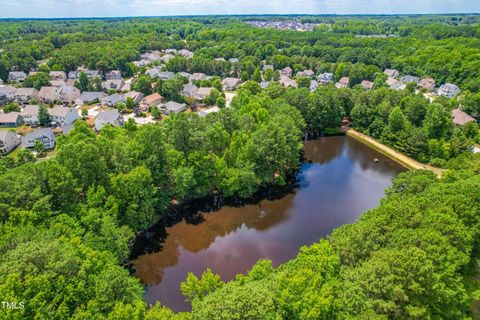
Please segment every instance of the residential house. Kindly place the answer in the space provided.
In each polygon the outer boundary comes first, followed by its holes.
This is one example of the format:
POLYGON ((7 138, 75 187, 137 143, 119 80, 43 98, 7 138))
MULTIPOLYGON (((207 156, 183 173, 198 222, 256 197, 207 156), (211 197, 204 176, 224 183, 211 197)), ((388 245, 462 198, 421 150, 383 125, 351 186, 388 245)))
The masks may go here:
POLYGON ((75 104, 78 105, 83 105, 87 104, 88 105, 96 103, 98 103, 106 96, 105 93, 101 92, 90 92, 84 91, 80 96, 80 97, 75 100, 75 104))
POLYGON ((361 86, 365 89, 368 90, 372 90, 374 87, 374 83, 370 81, 366 80, 363 80, 360 85, 361 86))
POLYGON ((15 101, 18 103, 23 104, 27 103, 32 99, 36 98, 38 95, 38 91, 34 88, 18 88, 18 89, 15 94, 15 101))
POLYGON ((121 94, 115 93, 106 97, 102 98, 101 103, 106 106, 115 107, 121 102, 123 102, 124 98, 125 97, 121 94))
POLYGON ((50 80, 49 82, 51 86, 59 88, 62 87, 66 86, 66 82, 63 80, 50 80))
POLYGON ((433 92, 435 88, 436 83, 434 79, 432 78, 422 78, 419 83, 420 87, 426 90, 426 91, 433 92))
POLYGON ((348 87, 350 83, 350 79, 347 77, 343 77, 334 85, 338 88, 346 88, 348 87))
POLYGON ((281 75, 279 81, 280 84, 285 87, 296 87, 298 86, 296 81, 288 77, 281 75))
POLYGON ((6 94, 4 92, 0 92, 0 106, 2 106, 8 103, 8 99, 6 94))
POLYGON ((102 78, 102 72, 99 70, 80 70, 82 71, 86 74, 88 78, 102 78))
POLYGON ((157 61, 160 61, 161 59, 161 53, 158 51, 151 51, 153 52, 148 52, 141 55, 141 60, 139 61, 143 61, 147 64, 157 61))
POLYGON ((123 116, 119 113, 117 109, 112 110, 100 111, 96 117, 95 118, 95 127, 96 131, 100 131, 105 125, 119 126, 123 126, 124 125, 124 121, 123 116))
POLYGON ((214 89, 211 87, 202 87, 198 89, 194 97, 194 98, 198 100, 202 100, 209 96, 211 92, 214 89))
POLYGON ((386 69, 384 70, 384 74, 385 74, 390 77, 394 78, 399 76, 400 74, 401 73, 397 70, 395 69, 386 69))
POLYGON ((139 61, 133 61, 132 63, 137 67, 143 67, 149 65, 151 62, 149 60, 145 60, 143 59, 139 61))
POLYGON ((266 81, 261 81, 263 82, 259 82, 261 83, 259 84, 262 89, 266 89, 270 84, 272 82, 266 81))
POLYGON ((59 106, 54 106, 53 108, 49 108, 48 110, 49 116, 50 114, 51 121, 56 123, 59 125, 69 125, 78 120, 79 116, 78 112, 76 109, 67 107, 59 106))
POLYGON ((38 94, 39 99, 40 99, 45 103, 54 103, 54 102, 59 100, 59 93, 60 89, 59 88, 50 86, 51 87, 41 87, 41 88, 38 94))
POLYGON ((70 71, 68 74, 68 79, 72 80, 76 80, 78 77, 80 73, 80 71, 70 71))
POLYGON ((170 79, 173 78, 174 74, 173 72, 167 71, 162 71, 158 73, 157 77, 162 80, 166 80, 165 81, 170 79))
POLYGON ((118 79, 122 79, 122 74, 120 70, 110 70, 112 71, 108 71, 105 75, 105 79, 107 80, 118 79))
POLYGON ((262 71, 265 72, 265 71, 271 69, 269 70, 274 70, 274 66, 272 65, 264 65, 262 71))
POLYGON ((6 128, 4 127, 14 128, 24 124, 24 120, 20 113, 16 112, 12 112, 8 113, 1 113, 0 116, 0 127, 6 128))
POLYGON ((390 89, 397 90, 402 90, 406 89, 406 85, 395 79, 396 78, 389 77, 386 81, 387 84, 389 85, 390 89))
POLYGON ((334 75, 331 73, 323 73, 319 75, 317 79, 321 84, 326 85, 333 82, 334 78, 334 75))
POLYGON ((71 86, 64 86, 66 87, 61 87, 59 93, 59 98, 62 103, 69 104, 71 104, 82 95, 79 89, 75 87, 71 86))
POLYGON ((160 94, 158 93, 154 93, 150 95, 145 97, 141 102, 140 109, 144 111, 148 110, 151 107, 155 107, 161 104, 162 100, 162 98, 160 94))
POLYGON ((188 59, 193 58, 194 54, 194 53, 190 51, 185 49, 182 49, 178 51, 178 54, 188 59))
POLYGON ((165 62, 163 63, 168 63, 169 61, 170 60, 176 57, 172 54, 165 54, 165 55, 161 57, 161 61, 165 62))
POLYGON ((39 111, 39 106, 37 105, 26 105, 23 109, 21 113, 25 123, 31 126, 39 125, 39 121, 38 117, 39 111))
POLYGON ((166 54, 175 54, 177 53, 177 49, 171 48, 167 49, 164 51, 166 54))
POLYGON ((319 84, 316 80, 311 80, 309 88, 310 92, 313 92, 318 88, 319 84))
POLYGON ((189 81, 198 81, 205 80, 207 79, 207 75, 203 73, 193 73, 190 77, 189 81))
POLYGON ((131 91, 124 94, 123 93, 124 98, 123 102, 125 102, 126 104, 127 98, 132 98, 135 105, 137 105, 141 102, 144 97, 144 94, 140 92, 136 91, 131 91))
POLYGON ((223 89, 227 91, 232 91, 237 89, 242 83, 241 79, 229 77, 222 80, 223 89))
POLYGON ((31 132, 26 134, 22 139, 22 147, 27 148, 32 148, 35 146, 35 142, 38 141, 42 142, 44 149, 54 149, 56 142, 55 134, 51 128, 39 128, 31 132))
POLYGON ((160 111, 167 115, 173 114, 177 114, 184 111, 186 108, 186 104, 184 103, 179 103, 172 101, 170 101, 159 106, 160 111))
POLYGON ((187 80, 190 79, 191 75, 190 73, 186 72, 178 72, 180 73, 176 73, 179 75, 187 79, 187 80))
POLYGON ((101 85, 103 90, 106 92, 107 92, 111 91, 109 90, 120 91, 124 85, 124 80, 120 78, 121 79, 112 79, 104 81, 101 85))
POLYGON ((313 70, 306 70, 298 72, 296 76, 297 78, 299 77, 303 77, 314 78, 315 74, 313 70))
POLYGON ((18 89, 10 85, 5 85, 0 87, 0 94, 4 94, 6 98, 8 101, 12 101, 15 99, 15 95, 18 89))
POLYGON ((153 79, 158 77, 159 73, 160 73, 160 69, 157 67, 153 68, 152 68, 146 71, 145 74, 149 76, 149 77, 153 79))
POLYGON ((12 151, 13 150, 21 143, 21 139, 19 138, 15 132, 8 130, 4 131, 0 131, 0 155, 5 155, 12 151))
POLYGON ((204 117, 208 115, 209 114, 213 113, 220 112, 221 109, 217 106, 214 106, 214 107, 207 109, 203 111, 200 111, 199 114, 200 117, 204 117))
POLYGON ((292 68, 288 67, 285 68, 281 70, 280 71, 280 75, 282 75, 290 78, 292 76, 293 72, 292 68))
POLYGON ((25 72, 21 71, 11 71, 13 72, 9 72, 8 79, 10 82, 14 82, 19 83, 25 81, 26 77, 27 79, 27 75, 25 72))
POLYGON ((459 125, 457 126, 462 126, 470 122, 476 122, 476 119, 467 114, 461 110, 457 108, 457 109, 452 110, 452 117, 454 124, 459 125))
POLYGON ((50 78, 53 80, 61 80, 66 81, 68 79, 67 74, 63 71, 51 71, 49 74, 50 78))
POLYGON ((417 83, 421 80, 419 78, 411 75, 407 75, 400 78, 400 82, 405 83, 417 83))
POLYGON ((239 59, 237 58, 230 58, 229 61, 231 63, 239 63, 239 59))
POLYGON ((193 84, 189 83, 184 85, 182 91, 182 96, 191 97, 189 98, 194 98, 194 97, 198 90, 198 87, 193 84))
POLYGON ((444 96, 448 98, 453 98, 457 96, 461 91, 457 86, 453 84, 447 83, 448 84, 443 84, 438 90, 438 95, 440 96, 444 96))
POLYGON ((132 82, 125 82, 121 89, 121 91, 130 91, 131 89, 132 82))
POLYGON ((222 57, 218 58, 215 58, 214 61, 222 62, 226 62, 226 59, 222 57))

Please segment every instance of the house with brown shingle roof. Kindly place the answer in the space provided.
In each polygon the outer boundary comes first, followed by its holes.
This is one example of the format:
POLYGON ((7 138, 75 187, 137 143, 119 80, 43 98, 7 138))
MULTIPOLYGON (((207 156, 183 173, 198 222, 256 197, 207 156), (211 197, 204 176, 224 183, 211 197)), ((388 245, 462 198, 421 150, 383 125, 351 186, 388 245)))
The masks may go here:
POLYGON ((461 110, 457 108, 457 109, 452 110, 452 117, 454 124, 459 125, 457 126, 462 126, 470 122, 476 122, 476 119, 467 114, 461 110))

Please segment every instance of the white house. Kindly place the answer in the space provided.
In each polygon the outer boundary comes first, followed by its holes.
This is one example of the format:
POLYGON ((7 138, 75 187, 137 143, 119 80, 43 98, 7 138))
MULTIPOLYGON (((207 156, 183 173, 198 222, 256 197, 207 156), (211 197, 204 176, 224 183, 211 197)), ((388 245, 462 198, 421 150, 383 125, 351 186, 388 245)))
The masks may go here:
POLYGON ((60 125, 69 125, 76 121, 79 117, 77 109, 60 106, 55 106, 55 107, 48 109, 49 114, 52 122, 56 122, 60 125))
POLYGON ((440 96, 444 96, 448 98, 452 98, 457 96, 461 91, 457 86, 453 84, 447 83, 448 84, 443 84, 438 90, 438 95, 440 96))
POLYGON ((7 130, 9 131, 0 131, 0 155, 5 155, 7 154, 14 149, 21 143, 21 139, 19 138, 15 132, 11 131, 7 130))
POLYGON ((100 131, 105 125, 119 126, 123 126, 124 122, 124 120, 120 113, 119 113, 117 109, 112 109, 114 110, 108 110, 99 112, 97 116, 95 118, 95 127, 96 131, 100 131))
POLYGON ((33 148, 37 140, 43 143, 44 149, 53 149, 55 146, 56 140, 54 132, 51 128, 39 128, 34 131, 27 134, 22 138, 22 147, 27 148, 33 148))
POLYGON ((34 125, 38 125, 39 123, 38 115, 39 113, 39 106, 37 105, 26 105, 23 109, 21 113, 24 119, 25 123, 31 126, 34 125))

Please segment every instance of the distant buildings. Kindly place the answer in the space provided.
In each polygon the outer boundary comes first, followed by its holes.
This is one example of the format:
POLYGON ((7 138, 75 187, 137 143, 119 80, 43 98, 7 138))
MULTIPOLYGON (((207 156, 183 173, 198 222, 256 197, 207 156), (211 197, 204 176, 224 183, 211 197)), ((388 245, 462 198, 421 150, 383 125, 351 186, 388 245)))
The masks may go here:
POLYGON ((313 31, 318 24, 308 23, 303 23, 297 20, 278 20, 280 21, 272 20, 266 21, 247 21, 247 23, 255 27, 260 28, 272 28, 282 30, 289 30, 305 32, 308 31, 313 31))

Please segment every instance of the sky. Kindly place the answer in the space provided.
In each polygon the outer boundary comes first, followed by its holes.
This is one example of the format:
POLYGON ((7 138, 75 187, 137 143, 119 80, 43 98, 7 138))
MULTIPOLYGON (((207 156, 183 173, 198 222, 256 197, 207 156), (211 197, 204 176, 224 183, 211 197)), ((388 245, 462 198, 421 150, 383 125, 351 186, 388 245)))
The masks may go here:
POLYGON ((480 13, 480 0, 252 0, 105 0, 101 1, 97 0, 0 0, 0 18, 49 18, 82 17, 143 16, 199 15, 224 14, 417 14, 440 13, 480 13))

